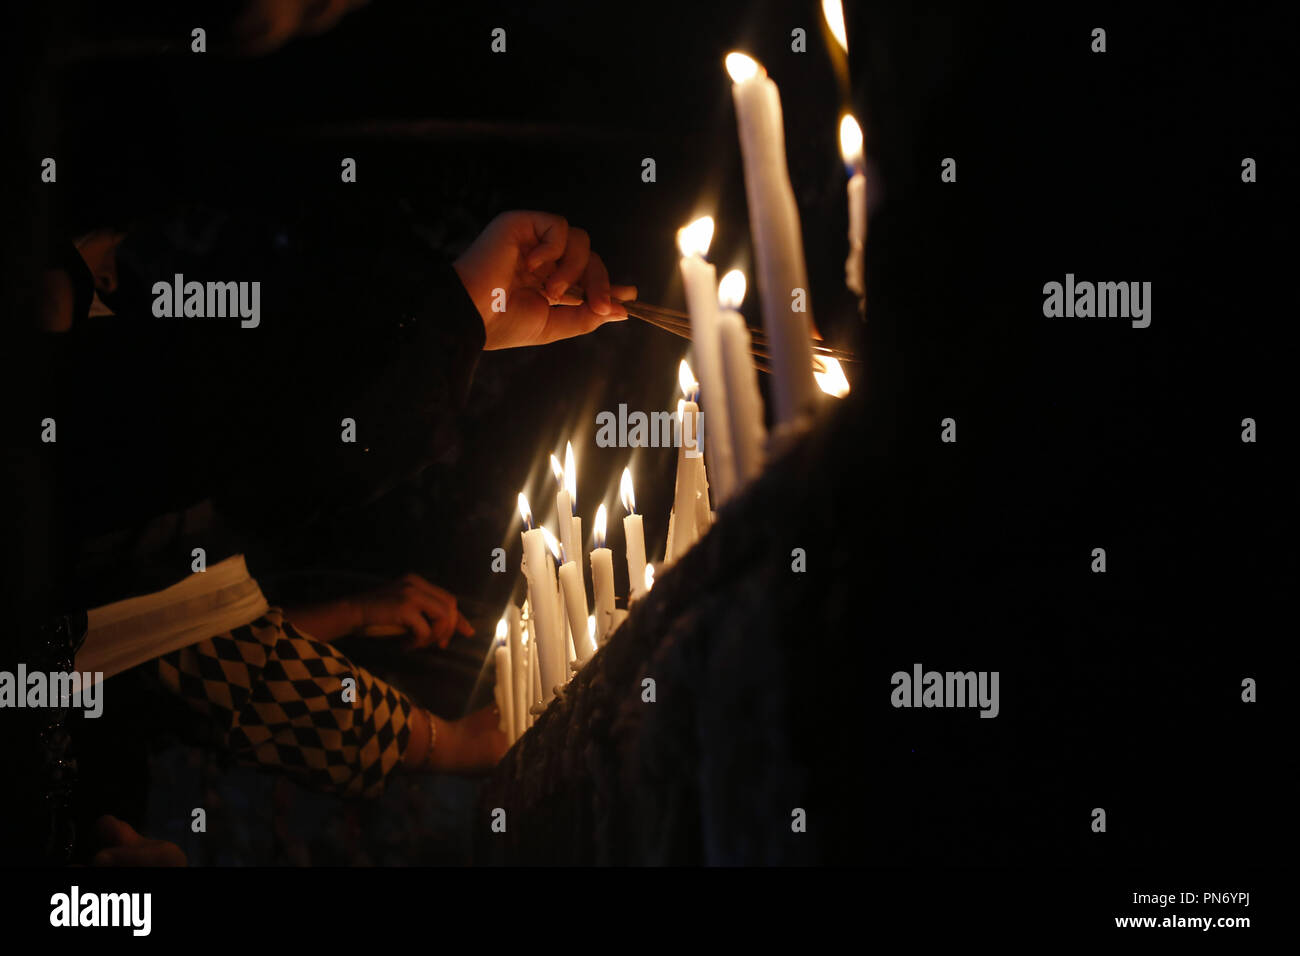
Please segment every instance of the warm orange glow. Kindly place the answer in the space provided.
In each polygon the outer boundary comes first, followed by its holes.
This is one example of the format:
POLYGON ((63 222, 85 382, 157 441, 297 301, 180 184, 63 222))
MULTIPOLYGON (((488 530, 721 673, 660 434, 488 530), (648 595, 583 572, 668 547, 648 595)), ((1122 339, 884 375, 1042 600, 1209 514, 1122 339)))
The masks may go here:
POLYGON ((852 115, 846 113, 841 120, 839 134, 841 154, 844 161, 847 165, 856 165, 861 163, 863 154, 863 136, 861 128, 852 115))
POLYGON ((825 356, 817 356, 814 360, 814 378, 822 391, 837 398, 842 398, 850 394, 850 385, 839 362, 833 358, 825 356), (817 369, 820 363, 822 370, 817 369))
POLYGON ((602 503, 599 507, 595 517, 593 529, 593 539, 597 548, 603 548, 605 542, 607 530, 607 511, 606 506, 602 503))
POLYGON ((677 239, 679 249, 684 257, 695 256, 702 257, 706 255, 714 233, 714 220, 708 216, 704 216, 678 230, 677 239))
POLYGON ((744 272, 738 270, 732 270, 725 274, 719 283, 718 296, 720 305, 727 309, 738 309, 743 301, 747 287, 744 272))
POLYGON ((576 467, 572 445, 569 441, 566 445, 565 461, 563 473, 563 484, 569 495, 572 506, 576 509, 576 467))
POLYGON ((841 0, 822 0, 822 11, 828 26, 837 42, 843 51, 847 54, 847 36, 841 0))
POLYGON ((630 514, 636 514, 635 499, 632 478, 630 472, 630 467, 625 467, 622 476, 620 484, 620 497, 625 510, 630 514))
POLYGON ((752 58, 742 53, 732 52, 725 57, 725 64, 727 71, 735 83, 742 83, 753 78, 758 75, 765 73, 762 67, 752 58))

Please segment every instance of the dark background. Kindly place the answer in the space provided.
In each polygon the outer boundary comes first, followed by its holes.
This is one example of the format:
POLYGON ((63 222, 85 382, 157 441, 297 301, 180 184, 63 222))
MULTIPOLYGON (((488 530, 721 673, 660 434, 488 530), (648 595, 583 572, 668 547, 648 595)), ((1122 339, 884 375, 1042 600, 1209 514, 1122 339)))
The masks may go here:
MULTIPOLYGON (((1179 8, 1054 8, 1050 14, 850 3, 851 95, 881 180, 869 234, 867 324, 843 290, 844 175, 835 140, 841 93, 816 3, 527 7, 374 2, 320 37, 299 39, 262 58, 186 53, 191 18, 168 7, 96 5, 82 20, 46 22, 60 59, 41 68, 51 109, 26 128, 32 156, 58 151, 61 184, 45 219, 69 228, 90 210, 110 219, 165 215, 179 204, 265 208, 336 207, 364 243, 367 207, 398 208, 425 227, 432 245, 453 255, 500 209, 553 209, 588 229, 616 281, 636 282, 644 299, 681 308, 673 232, 706 211, 720 223, 710 259, 750 274, 743 183, 723 54, 741 47, 762 61, 782 90, 791 176, 800 203, 815 318, 830 340, 858 348, 867 365, 851 375, 856 398, 883 422, 869 440, 889 452, 904 498, 865 501, 838 517, 870 547, 874 520, 914 530, 906 583, 916 625, 861 636, 898 649, 890 672, 958 642, 1002 659, 1004 707, 992 742, 925 766, 883 804, 899 815, 869 824, 844 805, 845 855, 869 852, 872 826, 893 827, 885 858, 906 861, 907 849, 954 864, 1040 852, 1063 861, 1104 858, 1084 829, 1030 835, 1015 825, 1014 781, 1064 772, 1078 783, 1078 813, 1120 802, 1130 808, 1117 839, 1127 861, 1181 854, 1229 859, 1260 844, 1271 762, 1263 704, 1240 704, 1240 679, 1262 677, 1283 630, 1281 448, 1285 445, 1291 258, 1281 184, 1295 157, 1282 93, 1291 15, 1237 3, 1210 15, 1179 8), (1153 282, 1153 324, 1042 318, 1042 283, 1076 278, 1153 282), (967 817, 942 800, 957 766, 1003 797, 996 823, 967 817), (1037 682, 1040 709, 1018 713, 1005 702, 1010 672, 1037 682), (1031 714, 1077 712, 1067 746, 1031 714), (339 157, 358 158, 359 183, 338 183, 339 157), (1088 575, 1091 548, 1107 547, 1108 574, 1088 575), (958 445, 938 443, 939 419, 957 418, 958 445), (808 53, 790 53, 790 29, 808 29, 808 53), (1259 422, 1259 444, 1240 442, 1241 418, 1259 422), (1242 157, 1258 159, 1259 183, 1241 183, 1242 157), (492 55, 489 32, 506 27, 508 54, 492 55), (1089 52, 1092 27, 1107 29, 1108 53, 1089 52), (958 182, 940 183, 939 161, 957 158, 958 182), (658 183, 640 182, 642 157, 657 159, 658 183), (119 55, 103 56, 104 37, 119 37, 119 55)), ((525 487, 544 517, 554 494, 546 457, 573 437, 580 464, 579 503, 587 530, 600 500, 611 506, 611 546, 622 553, 616 482, 627 452, 594 448, 591 422, 598 408, 668 407, 684 343, 632 321, 573 342, 482 357, 458 450, 360 515, 258 543, 253 572, 272 587, 290 571, 421 573, 478 603, 490 627, 516 580, 487 573, 490 549, 504 543, 518 566, 514 493, 525 487)), ((662 550, 671 491, 671 456, 633 458, 652 561, 662 550)), ((846 762, 865 727, 834 726, 846 762)), ((827 666, 827 694, 848 693, 844 675, 827 666)), ((892 787, 858 766, 852 786, 892 787)))

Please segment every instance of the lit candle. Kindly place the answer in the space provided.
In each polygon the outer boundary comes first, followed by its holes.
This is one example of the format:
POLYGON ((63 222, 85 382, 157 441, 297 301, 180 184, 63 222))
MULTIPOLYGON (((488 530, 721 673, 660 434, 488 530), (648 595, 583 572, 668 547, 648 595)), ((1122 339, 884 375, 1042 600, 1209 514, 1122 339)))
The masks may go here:
POLYGON ((700 463, 698 435, 698 406, 694 400, 699 389, 690 367, 683 358, 679 366, 679 382, 685 397, 678 405, 679 426, 682 437, 679 447, 673 510, 670 517, 669 550, 665 560, 675 561, 693 546, 699 535, 696 509, 699 481, 696 471, 700 463))
POLYGON ((822 0, 822 10, 829 29, 843 52, 847 54, 847 36, 841 0, 822 0))
MULTIPOLYGON (((690 317, 695 360, 698 368, 700 397, 712 439, 708 464, 719 503, 728 499, 735 485, 719 339, 716 290, 716 269, 704 260, 714 231, 714 223, 711 217, 701 217, 677 232, 677 241, 681 255, 680 266, 690 317)), ((704 507, 707 513, 707 494, 704 507)))
POLYGON ((562 669, 562 683, 569 679, 576 656, 572 633, 570 632, 568 613, 562 586, 559 582, 559 571, 564 561, 562 544, 549 530, 543 526, 542 530, 545 542, 554 560, 552 580, 556 585, 554 608, 554 623, 556 631, 560 636, 564 662, 562 669))
POLYGON ((745 175, 752 241, 754 245, 764 324, 772 353, 775 420, 779 425, 793 425, 814 411, 815 388, 811 372, 811 316, 807 299, 809 293, 798 211, 786 164, 781 104, 777 87, 757 62, 742 53, 727 54, 726 67, 734 82, 733 89, 745 175), (794 311, 801 299, 803 311, 794 311))
POLYGON ((644 580, 646 561, 643 520, 641 515, 637 514, 632 480, 629 468, 625 467, 620 484, 620 497, 623 505, 628 513, 623 520, 625 539, 626 559, 629 578, 629 602, 644 592, 644 580))
POLYGON ((511 733, 512 743, 523 734, 527 726, 528 695, 526 649, 520 609, 512 603, 508 607, 506 616, 511 663, 511 681, 513 692, 513 725, 511 733))
POLYGON ((612 613, 615 607, 615 595, 612 550, 605 546, 607 523, 607 511, 603 502, 598 509, 593 530, 593 550, 589 553, 595 599, 594 636, 596 646, 602 646, 607 639, 612 623, 612 613))
POLYGON ((647 593, 652 589, 654 583, 655 567, 651 564, 647 564, 644 573, 644 588, 647 593))
POLYGON ((496 630, 494 656, 496 679, 494 694, 499 714, 499 728, 510 740, 514 731, 514 704, 515 698, 510 649, 507 645, 509 626, 505 617, 499 620, 496 630))
POLYGON ((846 286, 858 296, 861 304, 865 297, 864 254, 866 234, 866 181, 863 165, 863 135, 860 127, 852 115, 846 113, 841 121, 839 133, 841 153, 848 170, 849 250, 845 268, 846 286))
POLYGON ((527 498, 520 492, 518 503, 526 528, 522 534, 523 544, 523 570, 527 579, 529 599, 532 611, 532 630, 542 692, 542 700, 547 703, 554 697, 556 687, 564 682, 567 657, 563 631, 559 628, 560 618, 557 581, 547 542, 548 532, 543 528, 534 528, 527 498))
POLYGON ((720 338, 735 467, 738 487, 755 478, 763 468, 763 448, 766 438, 762 401, 755 372, 751 359, 751 336, 744 318, 738 310, 744 298, 746 287, 745 276, 740 270, 732 270, 723 277, 718 287, 720 338))

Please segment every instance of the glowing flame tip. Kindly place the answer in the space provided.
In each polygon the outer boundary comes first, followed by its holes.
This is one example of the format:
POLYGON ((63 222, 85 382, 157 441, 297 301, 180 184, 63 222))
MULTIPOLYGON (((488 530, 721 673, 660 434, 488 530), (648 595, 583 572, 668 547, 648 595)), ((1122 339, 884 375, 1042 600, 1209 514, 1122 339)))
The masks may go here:
POLYGON ((636 514, 635 499, 630 467, 625 467, 620 483, 620 498, 625 509, 630 514, 636 514))
POLYGON ((738 309, 743 301, 747 287, 744 273, 738 269, 734 269, 725 274, 719 283, 718 295, 720 304, 723 308, 732 309, 738 309))
POLYGON ((755 77, 765 72, 759 63, 747 55, 739 52, 731 52, 725 56, 725 66, 734 83, 742 83, 755 77))
POLYGON ((695 256, 702 257, 707 254, 714 232, 715 225, 712 216, 703 216, 678 230, 677 241, 681 253, 684 257, 695 256))

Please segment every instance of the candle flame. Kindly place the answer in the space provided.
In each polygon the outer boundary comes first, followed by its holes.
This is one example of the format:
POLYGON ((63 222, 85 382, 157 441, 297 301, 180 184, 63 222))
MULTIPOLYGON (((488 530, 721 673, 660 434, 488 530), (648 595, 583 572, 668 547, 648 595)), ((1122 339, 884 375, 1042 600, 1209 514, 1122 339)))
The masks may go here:
POLYGON ((551 532, 544 525, 541 529, 543 533, 545 543, 555 557, 560 560, 561 554, 561 547, 560 543, 551 532))
POLYGON ((725 60, 725 66, 734 83, 742 83, 764 73, 763 68, 752 58, 740 52, 733 52, 726 55, 725 60))
POLYGON ((695 220, 686 226, 678 230, 677 239, 679 249, 684 257, 695 256, 703 257, 708 251, 714 232, 714 220, 708 215, 695 220))
POLYGON ((842 398, 850 394, 850 385, 839 362, 834 358, 826 356, 817 356, 813 373, 817 384, 824 392, 837 398, 842 398), (824 370, 818 370, 816 363, 820 363, 824 370))
POLYGON ((645 589, 647 592, 651 590, 654 584, 654 565, 647 563, 645 570, 645 589))
POLYGON ((569 495, 572 508, 576 509, 576 468, 572 444, 568 442, 566 446, 565 460, 563 472, 563 484, 569 495))
POLYGON ((593 538, 596 548, 603 548, 605 545, 605 541, 607 530, 607 509, 603 502, 599 507, 595 517, 593 529, 593 538))
POLYGON ((521 492, 517 498, 519 512, 524 523, 527 529, 531 530, 533 526, 532 515, 526 496, 521 492))
POLYGON ((507 621, 505 617, 499 619, 496 628, 495 635, 497 639, 503 639, 507 637, 509 630, 507 621))
POLYGON ((738 309, 743 301, 746 291, 746 280, 743 272, 738 270, 732 270, 725 274, 719 283, 718 294, 719 302, 722 307, 729 309, 738 309))
POLYGON ((563 487, 564 481, 564 470, 557 456, 552 453, 550 457, 550 464, 555 477, 558 483, 563 487))
POLYGON ((822 10, 827 24, 839 46, 847 55, 848 49, 847 36, 841 0, 822 0, 822 10))
POLYGON ((839 131, 839 138, 842 158, 847 165, 853 166, 861 162, 863 154, 863 135, 860 126, 852 115, 845 113, 841 120, 839 131))
POLYGON ((587 623, 588 627, 588 635, 594 644, 595 640, 596 624, 595 615, 589 615, 587 623))
POLYGON ((684 358, 679 365, 679 384, 684 394, 688 399, 693 391, 698 388, 698 382, 688 364, 684 358))
POLYGON ((620 484, 620 497, 625 510, 630 514, 636 514, 636 509, 633 484, 629 466, 624 468, 620 484))

